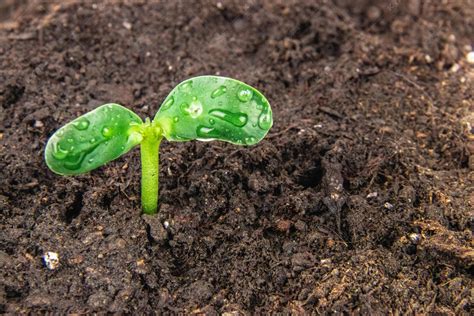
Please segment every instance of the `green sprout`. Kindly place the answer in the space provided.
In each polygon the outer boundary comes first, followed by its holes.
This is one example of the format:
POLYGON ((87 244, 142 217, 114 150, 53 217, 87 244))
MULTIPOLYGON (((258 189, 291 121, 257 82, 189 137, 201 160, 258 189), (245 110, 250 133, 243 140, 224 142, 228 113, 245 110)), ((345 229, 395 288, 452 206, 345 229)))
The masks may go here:
POLYGON ((184 81, 174 88, 164 101, 152 121, 148 118, 143 122, 137 114, 118 104, 105 104, 89 112, 66 124, 53 134, 46 145, 45 154, 46 165, 54 172, 61 175, 76 175, 85 173, 121 156, 140 144, 142 171, 141 186, 142 208, 144 213, 153 214, 157 212, 159 179, 159 146, 163 137, 170 141, 182 141, 197 140, 204 141, 219 140, 238 145, 254 145, 263 139, 272 125, 272 112, 268 101, 259 91, 244 83, 230 78, 211 76, 200 76, 184 81))

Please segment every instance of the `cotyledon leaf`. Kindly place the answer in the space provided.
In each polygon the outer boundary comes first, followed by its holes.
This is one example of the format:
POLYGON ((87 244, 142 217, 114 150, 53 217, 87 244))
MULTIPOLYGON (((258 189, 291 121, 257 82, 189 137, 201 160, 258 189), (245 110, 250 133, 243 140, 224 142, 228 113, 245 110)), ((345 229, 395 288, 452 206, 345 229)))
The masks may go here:
POLYGON ((163 130, 163 135, 170 141, 182 141, 195 139, 205 141, 220 140, 239 145, 252 145, 258 143, 267 133, 272 125, 272 111, 268 101, 258 90, 242 82, 230 78, 214 76, 200 76, 182 82, 168 95, 154 118, 154 122, 159 124, 163 130))
POLYGON ((81 116, 62 127, 52 135, 47 144, 45 152, 45 159, 48 166, 51 170, 59 174, 66 175, 70 175, 81 174, 103 165, 109 161, 117 158, 127 152, 141 141, 141 134, 132 131, 143 122, 140 117, 131 111, 117 104, 105 104, 81 116))

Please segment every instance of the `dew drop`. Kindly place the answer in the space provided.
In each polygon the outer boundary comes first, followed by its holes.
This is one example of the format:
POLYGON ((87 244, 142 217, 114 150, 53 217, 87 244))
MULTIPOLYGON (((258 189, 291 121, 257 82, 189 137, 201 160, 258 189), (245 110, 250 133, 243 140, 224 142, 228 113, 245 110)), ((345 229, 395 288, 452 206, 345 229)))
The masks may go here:
POLYGON ((171 107, 174 103, 174 97, 172 96, 166 100, 161 107, 162 110, 166 110, 171 107))
POLYGON ((71 138, 68 138, 67 141, 68 143, 72 143, 75 141, 71 138))
POLYGON ((189 105, 185 103, 181 104, 181 106, 180 107, 183 113, 191 116, 192 118, 196 118, 201 115, 203 111, 203 107, 201 103, 197 100, 195 100, 189 105))
POLYGON ((220 134, 215 128, 211 127, 203 126, 201 125, 197 127, 196 133, 198 137, 201 140, 212 140, 221 136, 221 132, 220 134))
POLYGON ((221 86, 215 90, 211 93, 211 98, 216 98, 226 93, 227 89, 225 86, 221 86))
POLYGON ((264 110, 259 116, 258 121, 258 125, 261 129, 266 131, 271 127, 272 123, 272 121, 271 112, 267 110, 264 110))
POLYGON ((180 90, 188 90, 190 89, 192 85, 192 81, 190 80, 188 81, 187 81, 181 84, 179 87, 180 90))
POLYGON ((245 137, 244 141, 245 141, 246 144, 255 144, 256 140, 255 137, 251 136, 249 137, 245 137))
POLYGON ((88 141, 92 144, 95 143, 96 139, 94 138, 92 138, 88 141))
POLYGON ((58 133, 58 136, 62 137, 64 135, 64 131, 62 130, 61 129, 58 133))
POLYGON ((212 126, 213 125, 215 124, 215 120, 211 118, 210 117, 209 122, 212 126))
POLYGON ((177 116, 176 115, 173 119, 174 122, 178 122, 179 121, 179 117, 177 116))
POLYGON ((81 118, 73 123, 73 126, 78 130, 86 130, 89 126, 90 122, 85 118, 81 118))
POLYGON ((188 114, 188 110, 189 106, 187 103, 183 103, 180 105, 180 109, 182 113, 186 115, 188 114))
POLYGON ((243 127, 247 122, 247 115, 244 113, 234 113, 229 111, 216 109, 214 109, 209 112, 210 116, 211 115, 218 118, 223 120, 237 127, 243 127))
POLYGON ((238 99, 242 102, 247 102, 252 98, 253 94, 251 90, 247 89, 243 89, 239 91, 237 95, 238 99))
POLYGON ((69 153, 69 151, 62 148, 61 147, 59 144, 55 144, 53 148, 53 152, 52 153, 53 157, 57 160, 64 160, 67 156, 69 153))
POLYGON ((109 127, 104 127, 102 130, 102 134, 105 138, 109 138, 111 137, 113 133, 112 129, 108 128, 109 127))
POLYGON ((125 150, 125 146, 121 146, 121 150, 124 151, 125 150))
POLYGON ((89 160, 88 158, 88 163, 93 163, 94 159, 90 158, 89 160))

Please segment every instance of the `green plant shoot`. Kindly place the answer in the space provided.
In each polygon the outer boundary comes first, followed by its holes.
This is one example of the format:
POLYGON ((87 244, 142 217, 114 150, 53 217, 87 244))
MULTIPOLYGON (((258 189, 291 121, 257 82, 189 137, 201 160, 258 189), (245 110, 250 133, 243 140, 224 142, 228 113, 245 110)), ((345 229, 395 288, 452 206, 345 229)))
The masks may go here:
POLYGON ((156 214, 158 205, 159 169, 159 147, 163 137, 170 141, 183 141, 196 140, 205 141, 220 140, 239 145, 254 145, 265 137, 273 123, 271 108, 268 101, 259 91, 244 83, 230 78, 211 76, 201 76, 186 80, 173 89, 164 101, 152 121, 148 118, 143 122, 137 114, 118 104, 105 104, 83 115, 62 127, 53 134, 46 145, 45 154, 46 165, 54 172, 61 175, 75 175, 82 174, 97 168, 123 155, 139 144, 141 152, 142 175, 141 192, 143 213, 156 214))

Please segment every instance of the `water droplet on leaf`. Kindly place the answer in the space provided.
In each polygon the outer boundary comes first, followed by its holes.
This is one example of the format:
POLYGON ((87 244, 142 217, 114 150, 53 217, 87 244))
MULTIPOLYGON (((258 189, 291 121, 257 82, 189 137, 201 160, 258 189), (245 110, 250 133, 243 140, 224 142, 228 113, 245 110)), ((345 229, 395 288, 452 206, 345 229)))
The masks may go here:
POLYGON ((175 117, 174 117, 173 121, 176 122, 178 122, 179 121, 179 117, 177 116, 175 117))
POLYGON ((209 112, 210 116, 211 115, 218 118, 223 120, 237 127, 243 127, 247 122, 247 115, 244 113, 234 113, 229 111, 216 109, 214 109, 209 112))
POLYGON ((220 134, 215 128, 211 127, 203 126, 202 125, 197 127, 196 133, 199 138, 206 140, 212 140, 221 136, 221 132, 220 134))
POLYGON ((174 103, 174 97, 172 96, 167 100, 165 101, 161 107, 162 110, 165 110, 171 107, 174 103))
POLYGON ((52 153, 53 157, 57 160, 64 160, 67 156, 69 153, 69 151, 62 148, 61 147, 59 144, 55 144, 53 148, 54 148, 52 153))
POLYGON ((258 121, 258 125, 261 129, 266 131, 267 130, 271 127, 272 123, 272 119, 269 111, 268 110, 264 110, 259 116, 258 121))
POLYGON ((216 98, 226 93, 227 89, 225 86, 221 86, 215 90, 211 93, 211 98, 216 98))
POLYGON ((102 134, 105 138, 109 138, 111 137, 113 133, 112 129, 108 128, 109 127, 104 127, 102 130, 102 134))
POLYGON ((244 139, 246 144, 254 144, 256 141, 255 137, 251 136, 252 137, 247 137, 244 139))
POLYGON ((209 122, 212 126, 213 125, 215 124, 215 120, 211 118, 210 120, 209 118, 209 122))
POLYGON ((180 109, 183 114, 187 115, 188 113, 188 109, 189 105, 187 103, 183 103, 180 105, 180 109))
POLYGON ((192 118, 196 118, 202 114, 203 110, 202 104, 198 101, 196 101, 198 100, 194 101, 189 105, 188 105, 185 103, 184 102, 181 106, 181 110, 182 110, 184 114, 190 115, 192 118))
POLYGON ((192 81, 190 80, 188 81, 187 81, 181 84, 179 87, 180 90, 188 90, 190 89, 192 85, 192 81))
POLYGON ((247 89, 243 89, 239 91, 237 95, 238 99, 242 102, 247 102, 252 98, 253 94, 251 90, 247 89))
POLYGON ((86 130, 89 126, 90 122, 85 118, 81 118, 73 123, 73 126, 78 130, 86 130))

